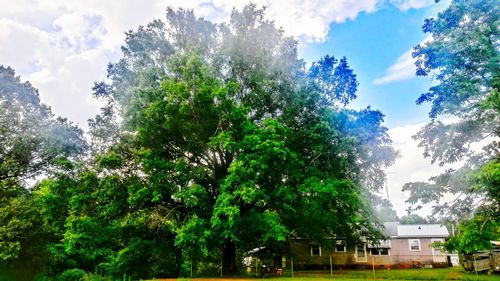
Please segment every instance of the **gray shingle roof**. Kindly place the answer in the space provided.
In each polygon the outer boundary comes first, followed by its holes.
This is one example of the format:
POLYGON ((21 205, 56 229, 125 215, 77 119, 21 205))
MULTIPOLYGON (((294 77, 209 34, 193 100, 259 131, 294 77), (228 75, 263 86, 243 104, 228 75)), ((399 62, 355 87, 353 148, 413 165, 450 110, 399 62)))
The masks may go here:
POLYGON ((437 237, 448 237, 449 233, 447 229, 444 225, 436 224, 421 224, 405 225, 401 225, 397 222, 388 222, 384 223, 385 229, 385 234, 391 237, 426 237, 430 238, 437 237))

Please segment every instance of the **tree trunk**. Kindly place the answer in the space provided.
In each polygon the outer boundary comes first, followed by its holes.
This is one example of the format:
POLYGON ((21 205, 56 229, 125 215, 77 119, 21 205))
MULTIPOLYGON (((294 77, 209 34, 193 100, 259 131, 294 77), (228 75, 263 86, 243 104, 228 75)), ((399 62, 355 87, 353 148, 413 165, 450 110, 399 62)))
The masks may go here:
POLYGON ((175 276, 180 277, 181 272, 182 268, 182 261, 183 263, 182 256, 182 251, 179 249, 178 248, 175 252, 175 260, 176 264, 175 271, 175 276))
POLYGON ((225 275, 230 275, 234 274, 238 272, 236 264, 236 246, 234 242, 230 241, 226 241, 223 246, 222 253, 223 254, 222 261, 222 274, 225 275))
POLYGON ((281 255, 278 255, 274 256, 274 266, 277 268, 283 268, 282 261, 282 257, 281 255))

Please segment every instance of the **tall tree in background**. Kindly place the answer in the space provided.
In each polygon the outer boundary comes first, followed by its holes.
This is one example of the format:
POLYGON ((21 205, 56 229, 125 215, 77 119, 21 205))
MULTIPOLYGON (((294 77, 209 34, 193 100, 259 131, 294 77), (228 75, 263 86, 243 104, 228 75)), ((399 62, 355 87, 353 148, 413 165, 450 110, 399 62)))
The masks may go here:
POLYGON ((51 112, 50 108, 41 103, 37 90, 28 82, 22 83, 12 68, 0 66, 0 226, 0 262, 16 260, 21 254, 24 261, 32 261, 33 257, 38 255, 36 241, 40 236, 41 230, 36 208, 31 203, 31 196, 27 182, 41 175, 48 175, 59 170, 84 152, 86 146, 82 131, 64 118, 56 118, 51 112))
MULTIPOLYGON (((429 114, 431 121, 414 137, 421 142, 419 146, 424 148, 424 155, 440 165, 459 162, 465 163, 462 168, 448 171, 431 179, 431 183, 418 182, 406 184, 402 189, 411 191, 409 203, 434 203, 434 213, 456 221, 463 217, 470 218, 469 214, 474 214, 482 219, 473 219, 470 223, 477 225, 467 229, 496 229, 491 237, 485 239, 499 239, 500 229, 498 220, 500 213, 500 147, 499 143, 500 129, 500 96, 499 92, 500 78, 499 70, 500 66, 499 52, 500 48, 499 25, 500 7, 496 0, 483 1, 453 1, 447 9, 439 13, 436 18, 426 19, 422 30, 431 35, 431 40, 421 46, 415 47, 413 55, 416 59, 417 75, 433 75, 436 83, 417 100, 417 104, 430 103, 432 108, 429 114), (448 194, 454 195, 454 199, 442 203, 442 197, 448 194), (482 145, 482 151, 477 150, 482 145)), ((463 237, 472 243, 476 240, 463 237)), ((471 234, 471 237, 485 237, 471 234)), ((475 248, 469 245, 468 250, 475 248)))
POLYGON ((168 9, 166 23, 158 20, 127 34, 123 58, 108 68, 108 81, 95 84, 95 95, 108 101, 102 113, 91 121, 92 145, 97 154, 117 150, 126 167, 133 167, 145 184, 138 189, 129 189, 127 202, 140 197, 139 210, 175 232, 176 258, 181 260, 221 255, 224 273, 233 273, 237 268, 236 254, 261 246, 272 247, 285 244, 286 240, 298 234, 320 240, 330 236, 341 236, 353 243, 362 236, 379 237, 378 226, 374 222, 363 194, 381 189, 384 178, 383 168, 393 162, 395 155, 380 112, 368 108, 358 111, 343 108, 355 97, 357 81, 345 58, 339 60, 327 55, 307 70, 297 56, 296 42, 264 18, 264 11, 250 4, 240 12, 233 11, 230 22, 218 25, 196 17, 191 11, 168 9))
POLYGON ((394 210, 392 203, 387 199, 383 198, 379 196, 374 196, 374 197, 371 201, 373 205, 372 206, 374 207, 375 213, 378 219, 383 222, 393 222, 398 221, 398 218, 396 210, 394 210))

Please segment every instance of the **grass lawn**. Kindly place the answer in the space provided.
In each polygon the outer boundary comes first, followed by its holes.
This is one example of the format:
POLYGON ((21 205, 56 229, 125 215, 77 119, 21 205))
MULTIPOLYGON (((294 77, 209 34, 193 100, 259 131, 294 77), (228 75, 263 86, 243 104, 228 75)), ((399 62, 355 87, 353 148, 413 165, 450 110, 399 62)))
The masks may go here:
MULTIPOLYGON (((490 276, 485 273, 481 273, 476 277, 475 273, 465 272, 461 267, 456 268, 436 269, 403 269, 381 270, 376 270, 374 278, 372 270, 337 270, 333 271, 333 276, 330 276, 330 271, 300 271, 295 273, 292 279, 290 271, 285 271, 282 277, 275 277, 268 275, 263 278, 257 278, 253 276, 244 277, 222 278, 192 278, 192 281, 255 281, 259 280, 286 281, 330 281, 334 280, 338 281, 383 280, 466 280, 489 281, 496 280, 500 281, 500 274, 494 274, 490 276)), ((30 280, 21 272, 17 272, 17 274, 7 273, 4 268, 0 268, 0 281, 9 280, 7 281, 30 280)), ((190 281, 189 277, 182 279, 155 279, 155 281, 190 281)))
MULTIPOLYGON (((293 279, 290 272, 285 272, 283 277, 265 277, 264 280, 289 281, 309 281, 336 280, 340 281, 361 280, 480 280, 500 280, 500 274, 495 274, 490 276, 485 273, 481 273, 476 277, 475 273, 470 273, 466 272, 461 268, 456 268, 434 269, 404 269, 382 270, 375 270, 375 277, 372 271, 368 270, 352 270, 334 271, 331 277, 329 271, 307 271, 295 272, 293 279)), ((254 279, 249 277, 250 278, 193 278, 193 281, 207 281, 211 280, 222 281, 246 281, 254 279)), ((171 281, 177 279, 158 279, 162 281, 171 281)))

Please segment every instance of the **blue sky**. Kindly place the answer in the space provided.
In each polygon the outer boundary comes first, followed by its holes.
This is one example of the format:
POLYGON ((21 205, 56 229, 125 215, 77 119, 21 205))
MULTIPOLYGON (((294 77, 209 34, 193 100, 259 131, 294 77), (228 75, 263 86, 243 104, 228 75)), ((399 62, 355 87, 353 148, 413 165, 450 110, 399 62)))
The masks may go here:
MULTIPOLYGON (((395 165, 387 169, 389 196, 399 215, 404 215, 408 205, 404 202, 408 195, 400 191, 404 183, 412 181, 426 181, 432 176, 451 166, 442 167, 431 165, 430 161, 422 156, 422 150, 418 148, 418 143, 411 138, 428 120, 429 105, 415 105, 416 99, 429 88, 432 82, 431 77, 416 77, 414 64, 410 54, 413 47, 427 39, 427 35, 420 30, 425 18, 432 17, 448 3, 442 3, 437 5, 430 5, 417 9, 401 10, 394 6, 387 6, 372 13, 364 12, 359 14, 356 18, 340 24, 336 23, 330 25, 328 34, 322 43, 304 44, 299 48, 300 54, 307 62, 312 62, 327 54, 332 54, 338 57, 346 56, 350 65, 358 76, 359 85, 358 92, 358 98, 349 106, 355 108, 362 108, 369 105, 385 113, 385 125, 390 128, 389 132, 395 147, 401 152, 401 158, 397 160, 395 165)), ((424 216, 430 213, 430 206, 427 206, 419 213, 424 216)))
POLYGON ((386 125, 390 127, 425 121, 428 108, 424 106, 416 106, 414 102, 420 94, 428 88, 430 79, 413 76, 414 70, 412 64, 409 70, 413 77, 380 85, 374 84, 374 80, 384 76, 387 68, 395 62, 398 57, 422 41, 426 36, 420 28, 425 18, 432 14, 434 8, 429 6, 425 8, 402 11, 394 7, 388 7, 373 13, 362 13, 354 20, 349 20, 342 24, 332 24, 325 42, 318 44, 308 44, 300 48, 300 53, 309 63, 326 54, 332 54, 338 57, 346 56, 351 66, 357 74, 360 84, 357 100, 353 103, 353 107, 362 107, 369 105, 382 111, 386 116, 386 125))
MULTIPOLYGON (((435 171, 441 168, 430 165, 429 161, 421 156, 422 151, 418 150, 417 144, 411 137, 423 123, 428 121, 428 105, 416 105, 415 101, 419 95, 427 90, 431 82, 430 77, 416 77, 413 62, 405 64, 404 68, 397 68, 400 73, 399 78, 383 83, 376 83, 377 79, 382 79, 390 75, 390 67, 399 61, 410 60, 409 54, 414 46, 422 42, 428 36, 420 30, 424 19, 434 15, 440 7, 431 5, 418 9, 401 10, 393 6, 389 6, 372 13, 362 12, 355 19, 339 24, 331 24, 328 34, 323 43, 303 44, 299 50, 301 56, 309 63, 327 54, 332 54, 338 57, 346 56, 351 66, 358 76, 359 85, 358 92, 358 97, 350 106, 356 108, 361 108, 369 105, 373 108, 381 110, 385 115, 385 124, 391 129, 390 133, 397 149, 401 152, 402 156, 393 167, 388 168, 388 185, 390 192, 389 196, 399 215, 403 215, 408 205, 403 202, 408 196, 400 191, 402 185, 406 182, 413 180, 426 181, 435 171)), ((420 214, 425 215, 429 213, 429 208, 423 210, 420 214)))
MULTIPOLYGON (((424 18, 434 15, 448 4, 448 0, 436 5, 432 0, 251 0, 259 6, 266 6, 267 17, 283 27, 287 35, 295 36, 299 41, 299 53, 309 64, 327 54, 338 57, 345 56, 357 75, 360 84, 357 99, 349 106, 355 108, 371 106, 382 111, 386 116, 386 125, 397 149, 402 153, 396 164, 388 169, 388 186, 391 200, 400 215, 404 214, 408 194, 401 192, 402 184, 411 181, 424 181, 446 168, 431 165, 429 160, 422 157, 422 152, 411 137, 427 120, 428 106, 415 106, 416 98, 429 87, 431 80, 427 78, 415 78, 411 48, 427 38, 420 30, 424 18)), ((28 80, 39 89, 42 100, 51 107, 56 114, 64 116, 86 129, 86 120, 94 116, 102 105, 91 97, 92 82, 104 80, 107 62, 118 60, 121 54, 120 47, 124 40, 124 32, 145 24, 154 19, 163 19, 166 7, 193 9, 196 15, 218 22, 227 20, 232 8, 240 9, 251 1, 213 0, 149 0, 145 1, 127 0, 20 0, 16 1, 0 0, 0 39, 0 64, 12 66, 24 80, 28 80)))

